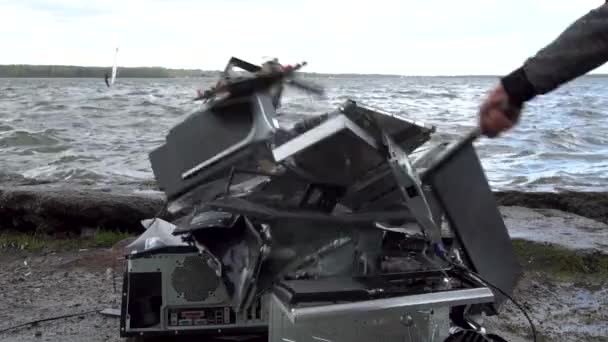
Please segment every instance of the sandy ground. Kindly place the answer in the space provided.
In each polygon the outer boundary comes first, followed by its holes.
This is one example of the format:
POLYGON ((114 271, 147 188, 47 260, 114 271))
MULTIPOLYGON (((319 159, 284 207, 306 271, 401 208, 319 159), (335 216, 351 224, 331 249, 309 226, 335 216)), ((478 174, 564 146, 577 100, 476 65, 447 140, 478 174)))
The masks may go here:
MULTIPOLYGON (((96 250, 30 253, 12 250, 0 250, 0 330, 34 320, 69 314, 74 314, 109 308, 119 308, 122 274, 124 262, 118 249, 96 249, 96 250)), ((538 341, 608 341, 608 280, 595 283, 568 283, 551 280, 541 273, 526 272, 516 291, 516 297, 530 312, 540 335, 546 339, 538 341)), ((562 212, 511 207, 501 208, 512 235, 538 241, 553 240, 569 246, 568 236, 575 235, 571 248, 592 248, 607 252, 604 243, 608 242, 608 227, 598 222, 562 212), (536 229, 541 223, 549 226, 536 229)), ((86 313, 70 318, 48 322, 0 333, 0 341, 60 341, 64 342, 97 341, 125 341, 119 337, 119 318, 104 316, 98 313, 86 313)), ((499 317, 489 319, 489 328, 495 329, 509 341, 531 341, 528 328, 523 316, 512 304, 508 304, 499 317)))

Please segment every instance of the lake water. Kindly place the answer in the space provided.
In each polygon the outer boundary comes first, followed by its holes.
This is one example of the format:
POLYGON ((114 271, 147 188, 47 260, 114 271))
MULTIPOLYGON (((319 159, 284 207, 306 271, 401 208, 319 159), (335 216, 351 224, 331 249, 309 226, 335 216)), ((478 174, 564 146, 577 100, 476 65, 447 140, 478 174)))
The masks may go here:
MULTIPOLYGON (((196 89, 210 85, 214 79, 119 79, 113 88, 108 89, 102 79, 0 79, 0 157, 3 161, 1 173, 16 173, 36 179, 87 184, 119 184, 140 187, 151 182, 153 178, 147 154, 162 143, 168 130, 198 108, 200 104, 192 102, 196 89)), ((495 189, 536 190, 555 190, 564 189, 594 191, 607 190, 608 150, 608 77, 584 77, 528 104, 519 127, 499 139, 482 139, 476 145, 491 184, 495 189)), ((323 113, 334 109, 348 98, 437 126, 436 139, 455 139, 476 125, 477 109, 484 95, 497 82, 495 78, 467 77, 316 77, 314 81, 325 86, 328 94, 324 100, 319 100, 297 91, 286 91, 282 112, 310 115, 323 113)))

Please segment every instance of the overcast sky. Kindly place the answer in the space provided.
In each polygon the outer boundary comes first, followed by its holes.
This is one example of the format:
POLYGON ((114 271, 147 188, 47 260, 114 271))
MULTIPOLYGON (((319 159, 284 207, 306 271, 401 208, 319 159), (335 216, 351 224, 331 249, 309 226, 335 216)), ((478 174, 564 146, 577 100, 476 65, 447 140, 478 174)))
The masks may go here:
MULTIPOLYGON (((181 68, 220 69, 232 55, 258 63, 266 56, 277 56, 284 64, 308 60, 307 71, 345 73, 373 73, 422 75, 503 74, 520 65, 526 58, 551 41, 573 21, 605 1, 600 0, 290 0, 5 0, 0 0, 0 64, 49 64, 102 66, 111 65, 115 47, 119 47, 118 63, 123 66, 159 66, 181 68)), ((608 72, 608 67, 604 66, 595 72, 608 72)))

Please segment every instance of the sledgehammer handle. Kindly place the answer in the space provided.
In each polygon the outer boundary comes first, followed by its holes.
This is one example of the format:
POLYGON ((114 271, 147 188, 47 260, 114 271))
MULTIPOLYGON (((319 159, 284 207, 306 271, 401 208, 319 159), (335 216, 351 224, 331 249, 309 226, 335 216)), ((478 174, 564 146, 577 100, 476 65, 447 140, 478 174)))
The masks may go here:
POLYGON ((468 133, 458 141, 448 148, 449 152, 445 153, 448 154, 452 151, 457 151, 462 147, 467 144, 474 142, 476 140, 481 137, 481 129, 478 127, 476 127, 468 133))
POLYGON ((435 159, 428 168, 421 173, 420 177, 424 182, 434 172, 430 170, 434 170, 450 160, 454 156, 463 148, 467 145, 471 144, 481 136, 481 131, 479 127, 476 127, 468 133, 455 143, 451 144, 443 151, 435 159))

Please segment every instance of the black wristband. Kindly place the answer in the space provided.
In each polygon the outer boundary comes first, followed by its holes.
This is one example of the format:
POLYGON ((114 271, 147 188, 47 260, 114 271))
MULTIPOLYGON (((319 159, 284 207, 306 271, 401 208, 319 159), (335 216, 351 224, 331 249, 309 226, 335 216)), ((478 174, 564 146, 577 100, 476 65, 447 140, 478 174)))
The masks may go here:
POLYGON ((520 108, 524 105, 523 104, 538 95, 537 91, 528 79, 522 66, 501 79, 501 83, 509 97, 511 104, 520 108))

